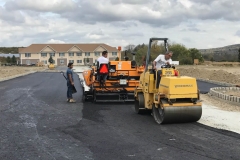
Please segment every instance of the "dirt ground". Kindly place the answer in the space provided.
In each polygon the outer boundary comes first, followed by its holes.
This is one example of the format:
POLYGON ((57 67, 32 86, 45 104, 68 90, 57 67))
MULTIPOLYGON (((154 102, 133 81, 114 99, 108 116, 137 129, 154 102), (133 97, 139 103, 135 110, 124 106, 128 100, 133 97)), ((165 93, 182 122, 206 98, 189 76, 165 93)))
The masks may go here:
MULTIPOLYGON (((212 80, 220 82, 225 82, 234 84, 239 85, 240 83, 240 66, 236 65, 227 67, 228 66, 221 66, 203 65, 185 66, 181 65, 183 66, 176 66, 180 73, 180 75, 189 76, 197 78, 200 78, 208 80, 212 80)), ((225 102, 225 103, 220 102, 206 95, 202 95, 202 100, 205 101, 211 105, 214 105, 224 110, 233 111, 239 111, 240 113, 240 107, 238 106, 232 105, 225 102)), ((237 96, 240 96, 240 92, 238 91, 226 91, 225 94, 237 96)))
POLYGON ((48 67, 30 67, 14 66, 0 66, 0 79, 3 78, 4 78, 16 75, 25 73, 33 71, 38 71, 46 69, 48 67))
POLYGON ((212 80, 222 82, 236 84, 240 84, 240 66, 234 66, 230 67, 222 66, 201 65, 188 66, 190 65, 185 66, 181 65, 182 66, 176 66, 176 69, 178 69, 181 75, 189 76, 199 78, 210 80, 212 80))

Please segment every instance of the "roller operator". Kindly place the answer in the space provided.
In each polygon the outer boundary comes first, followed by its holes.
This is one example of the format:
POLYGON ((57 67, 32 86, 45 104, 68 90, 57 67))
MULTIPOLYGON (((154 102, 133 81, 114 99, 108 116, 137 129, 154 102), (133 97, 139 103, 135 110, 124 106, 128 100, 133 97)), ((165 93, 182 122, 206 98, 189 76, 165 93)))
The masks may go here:
POLYGON ((153 61, 153 68, 155 71, 158 70, 157 73, 157 77, 156 75, 157 79, 156 87, 158 90, 159 86, 159 85, 161 78, 162 71, 160 70, 162 66, 166 65, 170 65, 172 64, 172 60, 171 58, 173 54, 173 52, 172 51, 168 51, 164 54, 165 55, 161 54, 153 61))

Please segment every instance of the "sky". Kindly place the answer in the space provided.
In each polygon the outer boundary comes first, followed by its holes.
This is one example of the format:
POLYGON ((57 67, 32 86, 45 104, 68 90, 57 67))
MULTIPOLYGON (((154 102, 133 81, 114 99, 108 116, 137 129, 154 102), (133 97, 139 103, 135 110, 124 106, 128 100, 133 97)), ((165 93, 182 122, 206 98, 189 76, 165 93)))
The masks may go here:
POLYGON ((26 47, 34 43, 104 43, 116 47, 120 46, 124 47, 130 44, 136 45, 145 43, 148 44, 149 38, 153 37, 164 38, 169 38, 169 42, 179 43, 189 48, 205 49, 225 46, 240 43, 240 0, 0 0, 0 47, 22 46, 26 47))

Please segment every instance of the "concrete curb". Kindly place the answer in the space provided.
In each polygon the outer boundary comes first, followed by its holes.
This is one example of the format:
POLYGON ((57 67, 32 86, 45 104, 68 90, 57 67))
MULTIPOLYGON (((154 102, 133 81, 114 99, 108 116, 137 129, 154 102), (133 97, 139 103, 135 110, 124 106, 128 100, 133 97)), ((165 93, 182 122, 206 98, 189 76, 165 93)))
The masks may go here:
POLYGON ((226 101, 234 102, 240 104, 240 97, 236 96, 232 96, 227 94, 225 94, 221 92, 218 91, 230 91, 228 90, 239 91, 240 93, 240 88, 238 87, 214 87, 216 88, 211 88, 209 94, 209 95, 214 96, 218 98, 222 99, 226 101))

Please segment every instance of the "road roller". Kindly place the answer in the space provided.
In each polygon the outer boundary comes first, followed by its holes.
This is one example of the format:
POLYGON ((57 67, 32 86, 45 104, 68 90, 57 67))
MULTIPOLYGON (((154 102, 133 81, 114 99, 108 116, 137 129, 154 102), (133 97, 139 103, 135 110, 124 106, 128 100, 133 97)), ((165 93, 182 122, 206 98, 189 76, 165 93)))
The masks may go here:
MULTIPOLYGON (((201 118, 202 114, 202 104, 200 101, 200 93, 197 84, 196 78, 185 76, 181 76, 178 70, 173 69, 173 66, 169 65, 164 65, 161 69, 162 73, 161 76, 161 80, 158 88, 156 88, 157 78, 157 70, 151 69, 145 67, 144 72, 140 75, 140 79, 138 87, 134 90, 135 106, 135 113, 142 114, 150 111, 153 117, 157 124, 178 123, 185 123, 196 122, 201 118), (177 76, 176 76, 175 72, 178 72, 177 76)), ((151 42, 163 40, 166 51, 168 51, 167 42, 168 38, 150 38, 149 42, 148 51, 146 59, 146 66, 149 64, 149 60, 151 47, 151 42)))

